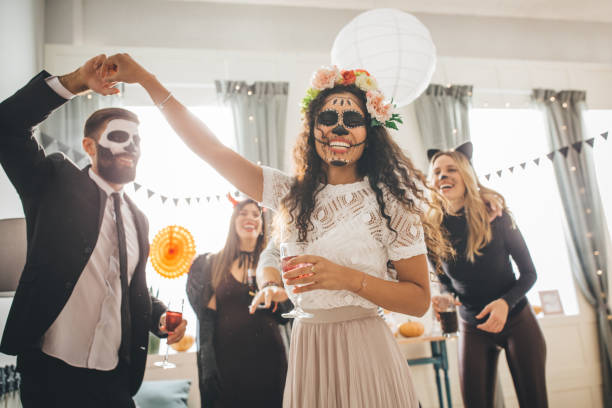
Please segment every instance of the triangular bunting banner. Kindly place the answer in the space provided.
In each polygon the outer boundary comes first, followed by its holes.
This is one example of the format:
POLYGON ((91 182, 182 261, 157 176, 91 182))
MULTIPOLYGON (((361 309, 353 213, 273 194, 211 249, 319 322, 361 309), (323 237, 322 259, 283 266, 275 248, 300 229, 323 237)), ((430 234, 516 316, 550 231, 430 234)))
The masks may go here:
POLYGON ((594 142, 595 138, 592 138, 588 139, 584 142, 590 145, 592 147, 594 146, 594 142))
POLYGON ((573 142, 572 146, 577 153, 580 153, 582 149, 582 141, 574 143, 573 142))
POLYGON ((486 174, 485 177, 488 181, 489 180, 491 176, 491 174, 486 174))
POLYGON ((200 197, 196 197, 197 204, 198 203, 200 203, 200 199, 202 199, 200 197))
POLYGON ((605 132, 600 135, 606 140, 607 140, 608 135, 608 131, 605 132))
POLYGON ((548 159, 552 161, 554 157, 555 153, 554 151, 552 152, 551 152, 546 155, 548 159))
POLYGON ((208 196, 206 198, 208 203, 209 201, 210 203, 211 198, 212 197, 208 196))
POLYGON ((189 198, 185 198, 185 200, 189 206, 191 203, 191 198, 187 197, 189 198))
POLYGON ((163 196, 160 196, 162 203, 162 204, 165 203, 168 197, 161 195, 163 196))
POLYGON ((508 170, 509 170, 512 174, 514 170, 514 166, 510 166, 508 170))
POLYGON ((216 195, 217 202, 219 202, 221 197, 219 196, 221 195, 216 195))
POLYGON ((173 199, 175 206, 178 206, 178 203, 179 199, 177 198, 173 198, 173 199))
POLYGON ((557 150, 563 155, 566 159, 569 149, 569 148, 570 147, 566 146, 564 147, 563 147, 557 150))
POLYGON ((533 160, 536 165, 539 166, 540 158, 537 158, 533 160))
POLYGON ((150 198, 155 194, 154 191, 153 191, 149 189, 147 189, 147 194, 149 199, 150 198))
POLYGON ((501 178, 502 172, 502 170, 499 170, 496 172, 498 176, 499 177, 501 178))
POLYGON ((137 191, 143 186, 138 183, 134 182, 134 190, 137 191))
POLYGON ((526 162, 522 162, 521 164, 520 162, 520 165, 524 171, 525 167, 526 169, 526 164, 527 164, 526 162))

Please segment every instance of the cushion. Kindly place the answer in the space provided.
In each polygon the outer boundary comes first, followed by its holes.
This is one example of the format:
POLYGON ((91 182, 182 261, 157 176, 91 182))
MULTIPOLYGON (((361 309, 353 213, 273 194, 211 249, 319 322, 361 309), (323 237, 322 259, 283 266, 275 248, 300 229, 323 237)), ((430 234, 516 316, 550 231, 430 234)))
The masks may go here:
POLYGON ((172 380, 150 381, 144 381, 140 389, 134 397, 134 400, 138 408, 187 408, 188 396, 191 384, 191 380, 184 380, 172 380))

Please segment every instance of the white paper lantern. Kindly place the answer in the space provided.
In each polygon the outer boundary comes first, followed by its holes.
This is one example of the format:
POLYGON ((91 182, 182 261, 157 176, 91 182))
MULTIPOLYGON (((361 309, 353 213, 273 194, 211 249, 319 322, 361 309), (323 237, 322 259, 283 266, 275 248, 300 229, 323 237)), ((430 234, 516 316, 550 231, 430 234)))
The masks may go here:
POLYGON ((369 71, 377 80, 380 88, 387 99, 393 98, 395 104, 399 107, 410 103, 426 89, 434 73, 436 61, 436 50, 428 30, 415 16, 396 9, 376 9, 360 14, 340 31, 334 42, 331 53, 331 61, 341 69, 353 69, 360 68, 369 71))

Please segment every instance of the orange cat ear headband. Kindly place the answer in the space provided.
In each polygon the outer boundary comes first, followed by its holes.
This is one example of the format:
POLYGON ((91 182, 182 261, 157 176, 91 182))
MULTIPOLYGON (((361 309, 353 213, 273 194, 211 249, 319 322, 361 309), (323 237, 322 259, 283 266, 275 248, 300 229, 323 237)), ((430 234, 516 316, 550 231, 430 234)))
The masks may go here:
POLYGON ((233 207, 237 207, 236 206, 238 203, 238 201, 233 197, 231 193, 228 192, 227 195, 228 200, 229 200, 233 207))
MULTIPOLYGON (((236 200, 232 195, 232 194, 228 192, 226 196, 234 208, 238 205, 240 201, 236 200)), ((266 208, 259 205, 260 204, 255 202, 257 205, 258 206, 261 208, 262 212, 266 212, 266 208)))

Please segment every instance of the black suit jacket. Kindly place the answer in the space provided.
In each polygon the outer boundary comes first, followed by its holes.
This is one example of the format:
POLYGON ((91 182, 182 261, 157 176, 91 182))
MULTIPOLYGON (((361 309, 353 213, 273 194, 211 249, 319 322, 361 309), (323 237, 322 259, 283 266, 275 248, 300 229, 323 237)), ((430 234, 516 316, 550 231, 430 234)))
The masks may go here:
MULTIPOLYGON (((88 169, 79 169, 63 154, 46 154, 33 136, 33 129, 66 100, 54 92, 44 81, 49 74, 43 71, 35 77, 25 86, 0 104, 0 163, 20 196, 26 220, 28 248, 26 261, 7 320, 0 347, 0 352, 15 355, 40 347, 41 338, 60 313, 70 296, 96 245, 107 198, 105 194, 88 175, 88 169)), ((146 362, 149 330, 159 335, 158 328, 159 319, 165 308, 163 304, 149 295, 146 283, 145 268, 149 251, 148 234, 148 223, 143 213, 125 196, 135 219, 138 235, 140 253, 138 262, 130 284, 130 301, 132 341, 130 372, 130 388, 133 395, 141 385, 146 362)))

